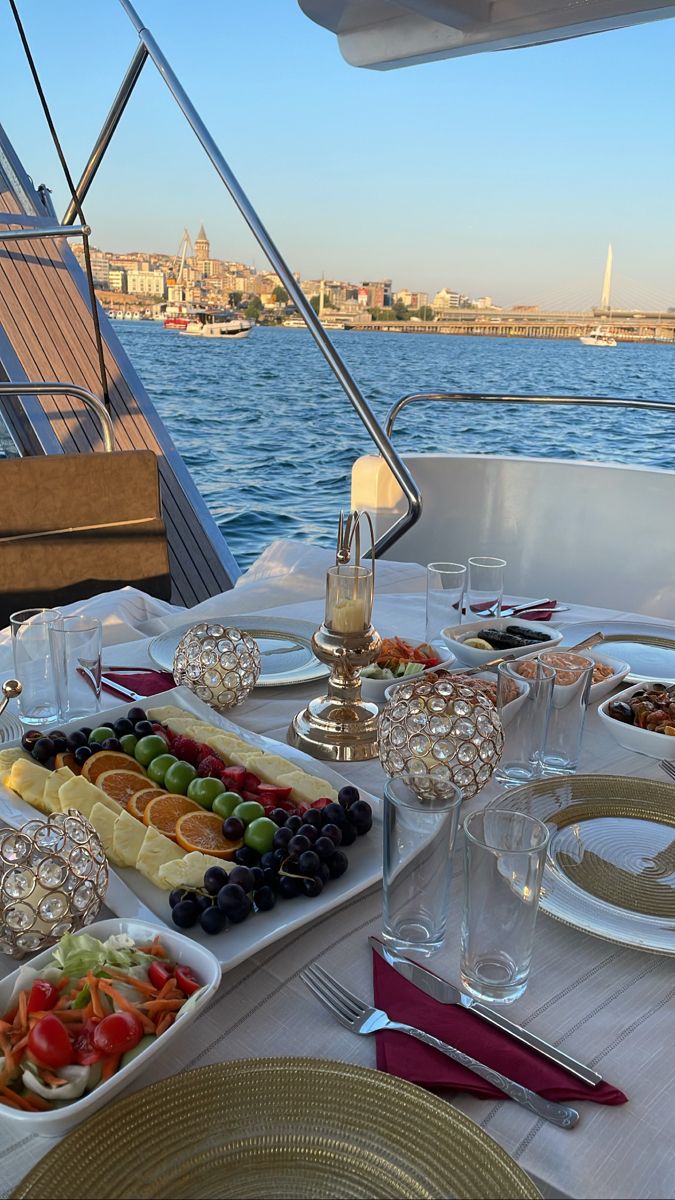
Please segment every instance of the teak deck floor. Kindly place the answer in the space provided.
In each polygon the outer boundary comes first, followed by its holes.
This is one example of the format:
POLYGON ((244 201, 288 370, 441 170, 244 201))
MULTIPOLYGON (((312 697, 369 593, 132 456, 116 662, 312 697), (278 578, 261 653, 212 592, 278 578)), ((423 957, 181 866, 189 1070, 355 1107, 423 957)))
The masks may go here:
MULTIPOLYGON (((0 377, 9 381, 75 383, 101 396, 101 384, 86 279, 64 238, 0 243, 0 377)), ((189 606, 231 587, 239 572, 234 558, 118 340, 107 317, 99 308, 112 417, 118 450, 150 448, 158 457, 164 518, 167 527, 174 602, 189 606)), ((62 396, 0 398, 4 419, 21 454, 92 452, 103 450, 96 420, 77 400, 62 396)), ((0 229, 27 228, 58 224, 29 180, 0 126, 0 229)))

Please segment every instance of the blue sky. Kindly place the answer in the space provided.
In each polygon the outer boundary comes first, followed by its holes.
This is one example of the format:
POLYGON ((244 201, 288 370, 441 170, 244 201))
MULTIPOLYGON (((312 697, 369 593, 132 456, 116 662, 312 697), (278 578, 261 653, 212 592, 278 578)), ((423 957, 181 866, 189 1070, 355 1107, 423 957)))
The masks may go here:
MULTIPOLYGON (((359 71, 343 62, 333 36, 307 20, 293 0, 205 0, 197 7, 180 0, 138 0, 138 7, 291 266, 307 277, 393 278, 395 286, 459 289, 473 295, 490 294, 500 303, 538 303, 569 308, 598 301, 607 242, 615 246, 615 302, 646 308, 675 304, 675 156, 673 152, 672 96, 675 20, 523 51, 480 55, 388 72, 359 71)), ((148 63, 86 204, 96 245, 118 251, 137 248, 173 252, 186 224, 194 235, 203 221, 215 254, 264 265, 264 259, 153 67, 148 63)), ((19 0, 19 5, 73 174, 77 177, 136 44, 136 36, 117 0, 19 0)), ((59 214, 68 199, 6 3, 0 3, 0 72, 3 82, 2 122, 33 178, 52 187, 59 214)))

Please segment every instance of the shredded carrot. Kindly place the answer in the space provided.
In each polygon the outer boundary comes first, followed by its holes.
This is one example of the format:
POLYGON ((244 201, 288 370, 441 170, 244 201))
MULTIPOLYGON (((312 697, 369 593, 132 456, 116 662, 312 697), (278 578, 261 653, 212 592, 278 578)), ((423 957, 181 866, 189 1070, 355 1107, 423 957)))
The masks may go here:
POLYGON ((26 1103, 32 1111, 51 1111, 52 1105, 47 1100, 35 1094, 28 1097, 23 1097, 26 1103))
POLYGON ((0 1023, 0 1033, 6 1033, 12 1031, 14 1027, 12 1023, 2 1020, 0 1023))
POLYGON ((0 1094, 5 1100, 14 1101, 16 1107, 24 1110, 31 1111, 31 1106, 29 1102, 15 1092, 4 1086, 0 1087, 0 1094))
MULTIPOLYGON (((90 999, 93 1015, 99 1018, 103 1018, 107 1013, 102 1003, 99 989, 102 981, 97 978, 89 972, 85 978, 85 983, 89 986, 90 992, 90 999)), ((74 1010, 79 1013, 83 1010, 74 1010)))
POLYGON ((154 1034, 155 1030, 153 1022, 135 1005, 127 1001, 113 985, 103 979, 99 981, 99 990, 107 995, 123 1010, 134 1013, 140 1020, 146 1033, 154 1034))
POLYGON ((28 1007, 28 996, 26 991, 21 991, 19 998, 19 1002, 16 1016, 14 1020, 14 1026, 23 1029, 27 1025, 28 1007))
MULTIPOLYGON (((72 1021, 82 1021, 82 1010, 78 1009, 64 1009, 58 1011, 58 1019, 65 1022, 72 1021)), ((44 1010, 46 1011, 31 1012, 28 1019, 30 1024, 33 1024, 51 1013, 52 1010, 44 1010)))
POLYGON ((141 952, 149 954, 155 957, 164 958, 168 958, 168 953, 162 945, 158 937, 155 937, 150 945, 140 945, 136 948, 141 952))
POLYGON ((175 1011, 181 1008, 185 1002, 185 996, 180 999, 169 999, 148 1001, 142 1005, 143 1010, 149 1014, 154 1014, 156 1016, 160 1013, 171 1011, 175 1011))
POLYGON ((105 967, 105 976, 110 977, 120 982, 123 982, 145 994, 153 997, 157 996, 157 989, 152 985, 109 967, 105 967))
POLYGON ((159 1019, 156 1026, 156 1033, 158 1037, 165 1032, 174 1022, 176 1018, 176 1014, 173 1012, 165 1012, 159 1019))
POLYGON ((169 997, 173 998, 172 993, 177 993, 174 977, 170 977, 165 983, 157 995, 157 999, 169 998, 169 997))
POLYGON ((60 993, 62 991, 69 985, 70 981, 69 976, 63 975, 61 979, 53 985, 60 993))
POLYGON ((14 1056, 19 1055, 19 1057, 28 1044, 28 1034, 16 1042, 13 1048, 12 1052, 14 1056))
POLYGON ((67 1080, 54 1074, 50 1071, 43 1067, 41 1070, 42 1077, 48 1085, 56 1087, 67 1084, 67 1080))
POLYGON ((3 1086, 0 1086, 0 1103, 15 1109, 21 1109, 22 1105, 18 1101, 16 1094, 3 1086))
POLYGON ((118 1068, 121 1055, 110 1055, 103 1060, 101 1070, 101 1083, 113 1076, 118 1068))

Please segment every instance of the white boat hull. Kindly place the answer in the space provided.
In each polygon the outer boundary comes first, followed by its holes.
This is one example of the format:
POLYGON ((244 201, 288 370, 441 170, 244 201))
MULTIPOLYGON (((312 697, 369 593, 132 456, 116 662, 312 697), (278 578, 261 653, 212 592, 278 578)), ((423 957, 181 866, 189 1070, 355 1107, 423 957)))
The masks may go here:
POLYGON ((241 340, 249 336, 252 326, 239 323, 206 324, 190 321, 181 332, 183 335, 220 340, 241 340), (233 329, 233 325, 238 326, 233 329))

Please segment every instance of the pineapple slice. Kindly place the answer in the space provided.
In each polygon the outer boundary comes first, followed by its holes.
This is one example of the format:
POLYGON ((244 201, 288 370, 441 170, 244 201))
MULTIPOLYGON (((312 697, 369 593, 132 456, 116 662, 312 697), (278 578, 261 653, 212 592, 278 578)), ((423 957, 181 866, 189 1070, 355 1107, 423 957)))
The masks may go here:
POLYGON ((120 866, 135 867, 147 832, 147 827, 139 820, 123 809, 115 821, 113 836, 113 853, 120 866))
POLYGON ((188 888, 202 887, 205 871, 210 867, 216 866, 221 867, 228 872, 236 867, 235 863, 208 855, 197 851, 186 853, 184 858, 171 861, 159 867, 158 873, 159 877, 168 887, 173 888, 184 886, 188 888))
POLYGON ((43 813, 51 811, 44 806, 43 799, 45 788, 51 772, 31 759, 25 758, 19 758, 13 763, 8 779, 8 786, 26 801, 43 813))
POLYGON ((122 810, 120 805, 94 784, 80 776, 75 776, 61 785, 58 792, 61 811, 65 811, 71 807, 82 813, 85 817, 89 818, 94 805, 98 803, 109 809, 117 817, 122 810))
POLYGON ((95 803, 92 808, 88 819, 98 835, 106 855, 113 865, 121 865, 119 858, 114 854, 114 831, 116 822, 119 818, 107 807, 101 803, 95 803))
POLYGON ((148 827, 145 836, 135 867, 151 882, 163 890, 170 890, 170 885, 158 876, 159 868, 165 864, 184 856, 185 852, 169 839, 152 827, 148 827))
POLYGON ((70 779, 76 778, 70 767, 64 766, 51 773, 45 785, 43 796, 44 811, 51 813, 61 811, 59 792, 60 787, 70 779))

